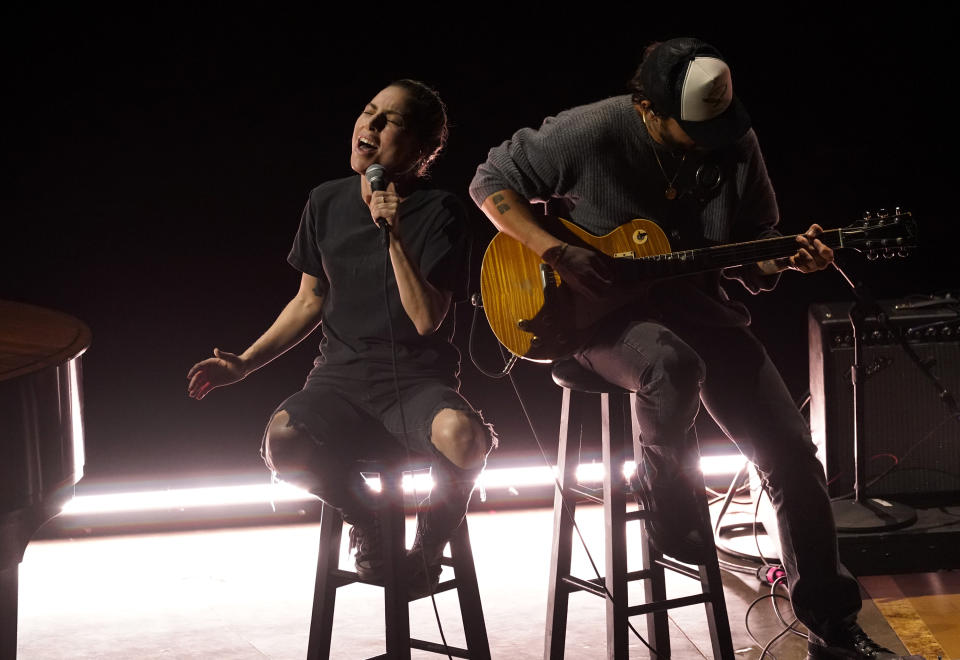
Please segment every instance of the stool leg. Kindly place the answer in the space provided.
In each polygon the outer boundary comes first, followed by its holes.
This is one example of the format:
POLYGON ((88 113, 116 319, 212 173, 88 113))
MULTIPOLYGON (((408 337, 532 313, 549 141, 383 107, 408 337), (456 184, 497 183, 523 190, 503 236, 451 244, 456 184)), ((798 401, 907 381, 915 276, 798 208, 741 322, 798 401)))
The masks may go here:
POLYGON ((0 568, 0 658, 16 658, 17 652, 18 617, 18 584, 19 562, 0 568))
MULTIPOLYGON (((657 561, 663 557, 652 545, 645 524, 645 518, 641 518, 639 541, 641 556, 641 570, 646 572, 650 577, 641 581, 641 598, 643 603, 658 602, 666 599, 665 570, 657 561)), ((645 616, 647 641, 657 654, 651 652, 650 657, 669 658, 671 652, 668 615, 666 609, 649 613, 645 616)), ((630 393, 629 400, 632 423, 632 441, 634 456, 638 469, 642 469, 642 452, 639 422, 636 415, 636 393, 630 393)))
POLYGON ((606 600, 607 656, 612 659, 623 660, 629 657, 627 572, 626 549, 626 497, 623 483, 622 462, 624 454, 625 440, 623 430, 623 396, 604 393, 601 397, 601 428, 602 456, 604 468, 603 490, 605 530, 605 582, 608 593, 606 600))
POLYGON ((466 519, 464 519, 455 532, 450 541, 451 558, 454 569, 459 603, 467 648, 472 659, 487 660, 491 657, 474 563, 466 519))
MULTIPOLYGON (((665 571, 662 565, 656 562, 664 557, 654 548, 644 526, 640 531, 641 565, 641 570, 649 571, 650 577, 642 581, 642 603, 660 602, 666 600, 665 571)), ((650 654, 650 658, 669 658, 671 653, 668 612, 664 610, 659 610, 647 614, 645 618, 647 634, 647 641, 655 652, 650 654)))
POLYGON ((337 586, 331 578, 331 573, 338 568, 343 522, 339 512, 332 507, 323 504, 321 513, 320 538, 312 615, 309 634, 307 658, 311 660, 325 660, 329 657, 337 586))
POLYGON ((561 660, 564 655, 569 593, 562 578, 569 576, 571 567, 573 523, 576 507, 576 497, 567 491, 568 486, 576 483, 577 452, 568 451, 571 437, 580 426, 580 402, 572 391, 564 387, 563 391, 558 451, 559 489, 555 490, 554 507, 554 531, 551 557, 546 621, 545 648, 544 657, 553 660, 561 660))
MULTIPOLYGON (((734 660, 732 639, 726 606, 722 580, 712 530, 707 519, 705 527, 702 531, 704 538, 709 539, 709 559, 706 564, 699 566, 700 580, 704 589, 711 597, 704 604, 713 650, 713 657, 725 660, 734 660)), ((706 497, 705 488, 699 488, 697 494, 698 503, 703 511, 708 511, 708 505, 706 497)))
POLYGON ((385 470, 380 473, 381 486, 380 523, 384 556, 384 598, 386 645, 387 657, 405 660, 410 659, 410 635, 406 572, 404 564, 406 555, 404 505, 402 485, 402 472, 395 470, 385 470))

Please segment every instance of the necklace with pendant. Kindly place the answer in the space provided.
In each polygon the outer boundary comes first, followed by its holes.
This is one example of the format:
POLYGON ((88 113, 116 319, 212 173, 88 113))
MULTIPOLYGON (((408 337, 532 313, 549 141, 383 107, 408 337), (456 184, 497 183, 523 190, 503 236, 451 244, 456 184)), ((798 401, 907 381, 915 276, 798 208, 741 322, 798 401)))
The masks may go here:
POLYGON ((667 186, 664 192, 664 195, 667 200, 672 200, 676 199, 678 192, 674 185, 675 182, 678 177, 686 158, 686 154, 685 152, 676 171, 672 177, 668 177, 662 163, 657 150, 653 148, 654 153, 659 167, 664 177, 667 182, 667 186))

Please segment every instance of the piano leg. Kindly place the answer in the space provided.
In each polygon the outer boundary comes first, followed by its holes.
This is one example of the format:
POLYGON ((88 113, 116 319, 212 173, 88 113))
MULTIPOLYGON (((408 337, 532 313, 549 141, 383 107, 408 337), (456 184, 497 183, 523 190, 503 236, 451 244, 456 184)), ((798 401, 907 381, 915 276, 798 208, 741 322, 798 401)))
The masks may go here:
POLYGON ((18 578, 19 564, 15 563, 12 567, 0 569, 0 660, 13 660, 17 654, 18 598, 18 578))

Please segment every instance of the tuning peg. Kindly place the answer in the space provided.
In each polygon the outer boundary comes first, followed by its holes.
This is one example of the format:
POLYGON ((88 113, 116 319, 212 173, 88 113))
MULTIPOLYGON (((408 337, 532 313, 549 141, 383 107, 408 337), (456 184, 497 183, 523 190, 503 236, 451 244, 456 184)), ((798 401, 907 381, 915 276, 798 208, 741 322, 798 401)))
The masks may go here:
POLYGON ((877 217, 881 219, 884 219, 889 217, 889 212, 885 209, 879 209, 877 213, 877 217))
POLYGON ((877 260, 878 259, 878 255, 876 251, 877 250, 871 250, 867 252, 867 259, 871 261, 877 260))
POLYGON ((908 257, 910 253, 908 248, 904 247, 902 247, 898 250, 897 255, 900 257, 908 257))
POLYGON ((894 257, 896 252, 892 249, 884 249, 883 253, 883 257, 886 259, 890 259, 894 257))

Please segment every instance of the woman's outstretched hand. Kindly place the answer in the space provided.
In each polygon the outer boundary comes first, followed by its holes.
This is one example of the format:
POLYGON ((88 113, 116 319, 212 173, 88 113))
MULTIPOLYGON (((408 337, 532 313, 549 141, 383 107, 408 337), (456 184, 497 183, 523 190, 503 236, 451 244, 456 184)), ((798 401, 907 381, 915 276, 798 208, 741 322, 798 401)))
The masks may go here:
POLYGON ((247 373, 243 360, 237 355, 215 348, 213 357, 197 363, 189 370, 187 376, 189 380, 188 391, 189 396, 199 400, 205 397, 213 389, 231 384, 243 379, 247 373))

